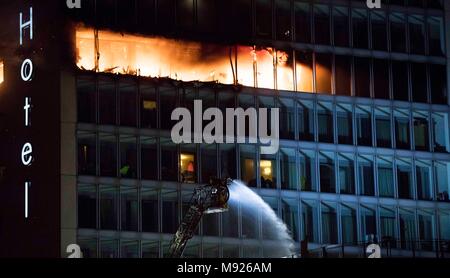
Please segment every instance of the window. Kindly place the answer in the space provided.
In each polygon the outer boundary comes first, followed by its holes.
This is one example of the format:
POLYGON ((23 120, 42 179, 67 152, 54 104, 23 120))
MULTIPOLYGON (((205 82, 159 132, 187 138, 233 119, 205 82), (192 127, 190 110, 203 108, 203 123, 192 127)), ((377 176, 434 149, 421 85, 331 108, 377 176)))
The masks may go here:
POLYGON ((141 175, 142 179, 149 180, 158 180, 158 166, 157 143, 157 139, 150 137, 141 137, 140 141, 141 147, 141 175))
POLYGON ((162 198, 162 232, 165 233, 174 234, 178 228, 179 222, 179 204, 178 200, 179 200, 178 196, 177 191, 170 190, 162 190, 161 194, 162 198))
POLYGON ((177 92, 175 88, 173 87, 169 87, 161 86, 163 87, 159 87, 160 101, 160 125, 161 129, 166 130, 171 130, 173 126, 175 123, 175 121, 171 121, 171 115, 173 111, 177 106, 178 104, 176 100, 177 98, 177 92))
POLYGON ((179 169, 180 181, 184 183, 197 183, 197 164, 196 145, 192 144, 188 145, 182 145, 180 152, 179 169))
POLYGON ((356 48, 360 48, 367 49, 368 47, 368 26, 367 17, 368 19, 367 10, 365 9, 352 9, 352 14, 353 36, 353 47, 356 48))
POLYGON ((137 89, 136 85, 133 81, 127 80, 120 83, 119 87, 120 101, 120 125, 125 126, 130 126, 134 127, 137 126, 136 119, 137 121, 137 89))
POLYGON ((217 30, 217 23, 216 19, 218 18, 217 13, 218 15, 218 10, 215 1, 201 0, 197 0, 197 28, 200 33, 211 33, 217 30))
POLYGON ((280 90, 294 91, 294 67, 293 50, 279 50, 279 48, 276 52, 276 63, 275 67, 276 69, 277 89, 280 90))
POLYGON ((118 203, 117 188, 113 186, 100 185, 100 230, 117 230, 118 228, 117 224, 118 216, 118 203))
POLYGON ((194 22, 194 0, 176 0, 176 8, 177 24, 180 29, 184 31, 191 31, 193 30, 194 22))
POLYGON ((299 178, 300 186, 302 191, 317 191, 317 186, 315 180, 316 167, 315 160, 315 153, 312 151, 299 151, 299 178))
POLYGON ((326 103, 320 102, 317 107, 318 121, 319 141, 322 142, 329 143, 333 143, 334 141, 334 131, 333 133, 334 127, 333 121, 332 104, 330 103, 326 103))
POLYGON ((119 252, 118 241, 116 240, 100 240, 100 258, 108 258, 106 259, 118 258, 119 256, 119 252))
POLYGON ((378 180, 379 196, 382 197, 394 197, 394 189, 393 174, 392 157, 383 157, 379 156, 377 160, 378 180))
POLYGON ((329 6, 325 5, 314 5, 314 19, 315 39, 315 43, 318 44, 323 44, 327 45, 330 44, 330 15, 329 6))
POLYGON ((337 221, 336 204, 332 203, 324 202, 321 203, 322 229, 322 243, 327 244, 336 244, 338 241, 338 237, 337 232, 338 230, 337 221))
POLYGON ((239 237, 238 214, 238 204, 234 204, 236 205, 230 205, 228 211, 225 213, 221 214, 222 224, 222 232, 224 237, 235 238, 239 237))
POLYGON ((431 180, 432 176, 431 165, 429 161, 416 160, 415 164, 416 166, 416 177, 417 189, 418 199, 421 200, 431 200, 433 199, 432 194, 432 185, 431 180))
POLYGON ((433 17, 428 17, 428 22, 429 44, 429 52, 431 55, 442 56, 444 55, 445 51, 444 26, 443 18, 439 17, 431 16, 433 17))
POLYGON ((319 235, 319 230, 318 218, 319 220, 318 206, 317 202, 312 200, 303 200, 301 204, 302 204, 302 212, 303 230, 302 234, 303 236, 303 240, 307 240, 309 242, 318 243, 320 242, 319 235))
POLYGON ((100 146, 100 176, 111 177, 117 177, 117 141, 115 136, 110 134, 101 133, 99 136, 100 146))
POLYGON ((354 59, 355 83, 355 96, 363 97, 367 97, 368 99, 371 95, 370 88, 370 59, 366 58, 355 57, 354 59))
POLYGON ((418 216, 419 234, 420 244, 421 250, 425 250, 430 251, 434 250, 435 247, 434 240, 436 238, 434 234, 435 220, 435 211, 426 209, 422 210, 418 210, 418 216))
POLYGON ((391 50, 394 52, 405 52, 406 50, 406 19, 404 14, 394 12, 390 14, 390 19, 391 41, 391 50))
POLYGON ((216 145, 201 145, 200 149, 201 155, 201 182, 204 183, 208 183, 212 177, 218 177, 217 170, 217 152, 216 145))
POLYGON ((335 77, 336 91, 336 95, 345 95, 350 96, 351 94, 351 64, 352 58, 349 56, 344 56, 336 55, 335 58, 335 77))
POLYGON ((158 191, 146 188, 141 188, 141 207, 142 213, 141 211, 142 217, 141 215, 142 221, 142 232, 150 232, 157 233, 159 230, 159 216, 158 195, 158 191))
POLYGON ((382 11, 371 11, 372 36, 372 48, 375 50, 386 51, 387 49, 387 28, 386 13, 382 11))
POLYGON ((141 111, 140 113, 141 119, 141 127, 144 128, 157 129, 157 111, 158 107, 157 102, 155 88, 150 84, 145 83, 140 85, 141 103, 140 107, 141 111))
POLYGON ((334 33, 334 46, 348 47, 349 45, 349 25, 348 8, 346 7, 334 7, 333 10, 334 33))
POLYGON ((320 184, 321 192, 328 193, 336 193, 335 170, 335 162, 334 153, 328 152, 320 152, 319 159, 320 180, 320 184))
POLYGON ((450 239, 450 228, 449 230, 450 224, 450 211, 440 210, 439 213, 439 219, 440 227, 439 231, 440 239, 442 240, 446 240, 450 239))
POLYGON ((414 115, 414 134, 415 150, 424 151, 428 151, 430 150, 429 143, 429 122, 427 113, 423 112, 414 112, 413 117, 414 115))
POLYGON ((373 74, 374 82, 373 80, 374 88, 374 94, 375 98, 382 99, 390 99, 389 80, 390 80, 389 67, 389 60, 375 59, 373 61, 373 74))
POLYGON ((351 105, 337 104, 336 108, 337 110, 336 114, 337 116, 338 141, 339 144, 347 144, 352 145, 353 143, 353 132, 352 111, 352 107, 351 105))
POLYGON ((430 67, 430 80, 431 96, 431 100, 433 104, 447 104, 448 99, 447 82, 447 77, 446 66, 440 65, 436 65, 432 64, 430 67))
POLYGON ((271 38, 272 36, 272 19, 271 0, 257 0, 255 1, 256 9, 256 33, 258 37, 265 38, 271 38))
POLYGON ((105 125, 116 125, 116 110, 117 112, 116 99, 115 84, 113 79, 109 78, 100 78, 98 82, 99 90, 99 120, 100 124, 105 125))
POLYGON ((401 248, 404 249, 414 249, 413 245, 417 239, 416 232, 416 224, 414 211, 405 209, 399 209, 400 221, 400 232, 401 248))
POLYGON ((249 186, 251 187, 255 187, 257 186, 256 177, 256 150, 255 146, 249 145, 240 145, 240 155, 241 171, 240 176, 243 181, 249 186))
POLYGON ((167 138, 160 138, 161 150, 161 176, 162 180, 169 181, 178 181, 178 171, 179 157, 177 153, 177 148, 170 138, 166 139, 167 138))
POLYGON ((121 201, 121 231, 137 231, 138 227, 138 206, 137 193, 137 189, 132 187, 122 187, 120 191, 121 201))
POLYGON ((355 194, 355 190, 354 167, 354 156, 351 154, 339 154, 339 175, 340 193, 343 194, 355 194))
POLYGON ((357 141, 358 145, 363 146, 372 146, 372 125, 371 108, 368 106, 362 106, 358 105, 356 108, 356 112, 355 117, 356 117, 357 137, 357 141))
POLYGON ((375 209, 374 207, 364 206, 360 206, 360 211, 361 231, 361 235, 363 239, 364 242, 368 242, 372 236, 377 234, 376 230, 376 216, 375 209))
POLYGON ((154 27, 155 17, 155 0, 137 0, 137 16, 138 24, 148 30, 154 27))
POLYGON ((397 164, 397 181, 398 197, 402 199, 413 199, 414 197, 414 191, 412 179, 412 175, 411 162, 409 159, 398 159, 396 160, 397 164))
POLYGON ((396 216, 396 212, 395 208, 391 207, 380 207, 380 229, 381 239, 386 241, 386 244, 390 247, 395 248, 396 246, 396 237, 397 239, 396 233, 397 225, 396 216))
POLYGON ((296 51, 296 64, 297 86, 297 91, 301 92, 305 92, 312 93, 313 91, 313 62, 312 53, 310 52, 296 51))
POLYGON ((433 113, 432 116, 432 125, 434 142, 433 143, 433 148, 435 152, 448 152, 450 151, 449 146, 449 131, 450 133, 448 126, 448 116, 447 114, 439 113, 433 113))
POLYGON ((424 17, 420 15, 411 15, 408 17, 409 27, 410 45, 410 49, 411 53, 418 54, 425 54, 425 28, 424 17))
POLYGON ((450 191, 450 164, 449 162, 441 161, 437 161, 434 163, 435 173, 435 181, 437 188, 437 199, 440 201, 444 201, 448 202, 450 201, 449 197, 450 191))
POLYGON ((95 134, 91 133, 83 132, 78 132, 78 175, 87 175, 96 176, 96 138, 95 134))
POLYGON ((374 161, 373 163, 374 158, 372 156, 362 155, 358 157, 358 180, 359 184, 360 194, 366 196, 374 196, 375 194, 374 183, 374 165, 373 167, 374 161))
POLYGON ((295 138, 295 103, 293 99, 283 98, 281 98, 278 103, 279 103, 280 113, 280 131, 279 129, 281 139, 287 139, 294 140, 295 138))
POLYGON ((120 258, 139 258, 139 250, 138 245, 139 247, 139 241, 135 240, 129 240, 131 241, 125 240, 123 241, 121 241, 121 254, 120 258))
POLYGON ((316 72, 316 92, 318 93, 331 94, 332 92, 331 81, 332 83, 332 57, 330 54, 326 54, 316 53, 316 66, 315 64, 316 72))
POLYGON ((176 13, 175 4, 175 0, 169 0, 167 1, 157 1, 157 25, 161 32, 170 32, 174 30, 175 24, 175 11, 176 13))
POLYGON ((341 209, 341 216, 343 243, 345 245, 357 245, 358 243, 357 221, 356 218, 356 208, 350 205, 344 204, 342 204, 341 209))
POLYGON ((120 162, 121 160, 120 169, 120 176, 123 178, 131 178, 135 179, 137 176, 137 152, 136 139, 134 136, 120 135, 120 162))
POLYGON ((303 2, 296 1, 294 2, 295 16, 295 20, 296 40, 297 42, 306 43, 311 43, 311 5, 303 2))
POLYGON ((77 110, 78 117, 78 121, 84 123, 96 123, 97 104, 96 89, 96 83, 93 77, 87 76, 77 76, 77 104, 78 112, 77 110))
POLYGON ((288 0, 276 0, 275 4, 276 6, 276 29, 277 31, 276 36, 277 40, 284 40, 289 41, 292 39, 291 18, 291 10, 290 1, 288 0))
POLYGON ((295 151, 294 149, 282 148, 280 154, 281 188, 284 189, 297 190, 296 166, 295 151))
MULTIPOLYGON (((279 234, 270 226, 273 225, 272 219, 269 215, 268 217, 266 210, 261 208, 261 216, 262 235, 262 239, 272 240, 276 240, 279 239, 279 234)), ((263 199, 270 207, 275 213, 276 215, 280 215, 278 213, 278 199, 274 197, 263 197, 263 199)))
POLYGON ((97 197, 97 188, 93 185, 78 185, 78 199, 77 203, 78 213, 78 228, 85 229, 97 229, 97 209, 96 205, 97 197))
POLYGON ((418 63, 411 63, 411 73, 412 93, 413 101, 416 102, 424 102, 424 103, 428 102, 427 77, 427 75, 426 64, 418 63))
POLYGON ((298 104, 298 117, 299 135, 299 139, 303 141, 314 141, 314 111, 313 102, 307 101, 299 101, 298 104))
POLYGON ((260 175, 261 187, 264 188, 269 188, 273 189, 277 188, 277 179, 276 156, 274 155, 265 155, 261 154, 259 163, 260 169, 260 175))
POLYGON ((236 169, 237 169, 236 164, 237 166, 236 157, 236 150, 235 145, 229 144, 221 144, 220 147, 220 169, 221 178, 230 178, 235 179, 237 178, 236 169))
POLYGON ((410 138, 410 127, 409 114, 407 110, 397 110, 394 112, 395 122, 396 146, 396 148, 403 149, 411 149, 410 138))
POLYGON ((376 141, 377 147, 390 148, 392 147, 391 124, 391 119, 390 110, 386 108, 379 108, 375 109, 375 114, 376 136, 376 141))
POLYGON ((299 238, 299 231, 298 210, 298 204, 297 200, 293 199, 286 199, 282 198, 281 203, 282 217, 284 224, 285 222, 291 234, 293 239, 298 242, 299 238))
POLYGON ((393 85, 393 91, 394 99, 397 100, 409 101, 408 82, 408 66, 406 62, 394 61, 392 63, 393 85))
POLYGON ((97 241, 96 239, 86 238, 78 238, 77 240, 77 244, 79 245, 84 258, 97 258, 97 241))

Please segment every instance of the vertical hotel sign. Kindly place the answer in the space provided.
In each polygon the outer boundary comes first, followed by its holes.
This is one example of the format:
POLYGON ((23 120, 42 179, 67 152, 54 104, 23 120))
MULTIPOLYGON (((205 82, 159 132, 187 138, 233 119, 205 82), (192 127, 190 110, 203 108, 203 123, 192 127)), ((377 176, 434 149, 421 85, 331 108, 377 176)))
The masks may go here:
MULTIPOLYGON (((20 35, 19 42, 20 48, 33 40, 33 7, 29 7, 29 14, 27 19, 24 12, 20 12, 19 17, 19 33, 20 35)), ((28 138, 21 148, 20 159, 23 167, 31 167, 34 160, 32 138, 28 138)), ((32 59, 27 58, 22 61, 20 72, 21 81, 27 83, 32 82, 34 69, 32 59)), ((25 96, 23 109, 24 117, 24 127, 27 131, 31 126, 31 122, 30 120, 31 116, 32 100, 31 96, 25 96)), ((27 220, 30 214, 29 209, 29 192, 31 189, 32 181, 27 178, 24 182, 24 216, 27 220)))

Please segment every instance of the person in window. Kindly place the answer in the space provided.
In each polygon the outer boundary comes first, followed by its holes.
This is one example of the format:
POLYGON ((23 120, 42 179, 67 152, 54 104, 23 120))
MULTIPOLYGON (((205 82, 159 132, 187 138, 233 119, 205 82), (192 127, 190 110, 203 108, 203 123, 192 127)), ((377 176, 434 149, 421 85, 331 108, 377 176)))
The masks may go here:
POLYGON ((194 162, 192 161, 191 160, 188 164, 187 168, 181 173, 182 177, 182 182, 193 183, 195 182, 195 175, 194 162))

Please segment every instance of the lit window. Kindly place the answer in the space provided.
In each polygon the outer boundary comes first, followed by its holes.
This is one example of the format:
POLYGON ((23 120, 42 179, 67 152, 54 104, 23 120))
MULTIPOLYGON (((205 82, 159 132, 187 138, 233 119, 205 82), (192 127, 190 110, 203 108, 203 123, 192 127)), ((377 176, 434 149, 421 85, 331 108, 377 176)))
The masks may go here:
POLYGON ((195 158, 193 154, 185 154, 185 153, 180 155, 180 169, 181 173, 182 181, 188 183, 194 183, 195 181, 195 158))
POLYGON ((4 79, 4 65, 3 61, 0 61, 0 84, 3 83, 4 79))

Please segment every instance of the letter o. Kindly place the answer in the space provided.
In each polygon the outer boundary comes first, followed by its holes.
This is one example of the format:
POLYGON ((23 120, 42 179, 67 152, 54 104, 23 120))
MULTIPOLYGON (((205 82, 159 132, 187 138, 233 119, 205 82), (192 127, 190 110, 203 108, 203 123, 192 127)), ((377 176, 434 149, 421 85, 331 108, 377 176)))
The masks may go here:
POLYGON ((30 166, 32 163, 33 159, 32 155, 31 155, 33 151, 32 146, 30 143, 25 143, 22 149, 21 156, 21 160, 24 166, 30 166))
POLYGON ((27 82, 32 80, 33 70, 33 64, 31 60, 29 59, 27 59, 23 61, 21 68, 21 76, 22 80, 27 82))

